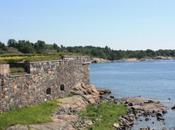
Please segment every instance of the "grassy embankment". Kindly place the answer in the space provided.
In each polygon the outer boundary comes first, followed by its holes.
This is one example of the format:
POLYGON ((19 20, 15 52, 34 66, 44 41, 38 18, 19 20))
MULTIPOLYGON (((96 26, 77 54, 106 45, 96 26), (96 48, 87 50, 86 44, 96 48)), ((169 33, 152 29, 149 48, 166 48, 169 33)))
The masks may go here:
POLYGON ((0 114, 0 130, 3 130, 12 125, 16 124, 20 124, 24 125, 31 124, 43 123, 52 121, 51 116, 52 114, 58 106, 56 101, 50 101, 38 105, 34 105, 29 107, 20 108, 18 109, 14 109, 9 112, 7 112, 0 114))
POLYGON ((107 102, 103 102, 101 103, 97 106, 98 105, 90 105, 86 108, 87 109, 79 114, 83 117, 82 118, 92 119, 90 120, 95 121, 94 125, 91 127, 87 129, 91 130, 112 130, 112 128, 113 124, 118 122, 119 121, 119 117, 123 115, 127 114, 127 107, 122 104, 118 105, 114 103, 107 102))

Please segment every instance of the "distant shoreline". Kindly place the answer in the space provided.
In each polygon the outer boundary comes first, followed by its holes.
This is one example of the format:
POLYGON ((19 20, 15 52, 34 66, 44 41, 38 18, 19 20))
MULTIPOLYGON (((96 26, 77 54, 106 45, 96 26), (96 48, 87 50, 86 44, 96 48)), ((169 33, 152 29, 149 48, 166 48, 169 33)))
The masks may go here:
POLYGON ((137 62, 146 61, 150 61, 165 60, 175 60, 175 57, 169 57, 157 56, 159 57, 147 58, 140 58, 142 59, 134 58, 127 58, 116 60, 111 60, 100 58, 92 58, 91 63, 104 63, 119 62, 137 62))
POLYGON ((140 58, 142 59, 134 58, 128 58, 119 60, 115 60, 117 61, 130 62, 135 62, 146 61, 150 61, 163 60, 175 60, 175 57, 164 57, 160 56, 160 57, 146 58, 140 58))

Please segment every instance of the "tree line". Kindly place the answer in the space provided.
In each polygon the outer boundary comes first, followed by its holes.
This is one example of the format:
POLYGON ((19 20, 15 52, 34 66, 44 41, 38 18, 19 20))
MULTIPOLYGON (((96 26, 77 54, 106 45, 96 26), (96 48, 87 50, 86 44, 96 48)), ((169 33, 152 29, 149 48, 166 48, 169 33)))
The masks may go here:
POLYGON ((14 39, 9 39, 7 43, 5 44, 1 42, 0 43, 0 54, 5 54, 10 53, 9 49, 15 49, 19 52, 25 54, 45 54, 50 53, 52 54, 62 52, 67 52, 76 53, 84 55, 90 55, 88 56, 103 58, 111 60, 116 60, 126 58, 139 58, 137 59, 146 58, 153 58, 159 56, 171 57, 175 57, 175 50, 157 50, 155 51, 150 49, 144 50, 114 50, 107 46, 105 47, 84 46, 75 46, 71 47, 71 46, 66 47, 62 45, 58 46, 56 43, 50 44, 46 43, 45 41, 39 40, 38 41, 34 43, 26 40, 21 40, 17 41, 14 39))

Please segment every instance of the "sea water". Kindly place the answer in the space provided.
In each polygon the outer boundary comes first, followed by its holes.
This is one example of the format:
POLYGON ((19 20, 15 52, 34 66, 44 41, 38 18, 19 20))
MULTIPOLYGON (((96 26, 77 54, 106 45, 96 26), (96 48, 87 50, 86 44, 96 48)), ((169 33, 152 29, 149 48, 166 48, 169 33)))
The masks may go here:
POLYGON ((155 129, 156 130, 161 130, 162 128, 166 128, 170 130, 174 130, 175 126, 175 111, 171 111, 171 107, 175 105, 175 60, 155 60, 157 61, 153 61, 131 62, 117 62, 107 63, 95 64, 91 64, 90 69, 90 79, 91 83, 96 85, 97 87, 102 88, 107 88, 112 90, 113 95, 120 98, 121 97, 140 96, 152 99, 161 101, 167 108, 168 112, 165 116, 166 121, 162 122, 157 122, 153 124, 152 125, 152 121, 145 122, 145 121, 140 122, 136 122, 134 128, 133 126, 133 130, 136 130, 140 128, 147 127, 151 127, 155 129))

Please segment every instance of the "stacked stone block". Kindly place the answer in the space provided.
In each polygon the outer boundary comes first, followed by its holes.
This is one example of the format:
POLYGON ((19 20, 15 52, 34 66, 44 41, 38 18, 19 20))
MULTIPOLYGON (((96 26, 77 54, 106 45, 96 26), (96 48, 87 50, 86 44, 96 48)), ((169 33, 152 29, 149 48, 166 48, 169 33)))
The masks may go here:
POLYGON ((29 73, 27 73, 20 75, 13 75, 9 74, 9 71, 2 71, 4 70, 0 71, 5 73, 0 75, 0 111, 8 111, 10 108, 15 107, 21 107, 33 104, 40 103, 45 101, 54 99, 68 95, 70 92, 72 87, 73 87, 79 83, 89 84, 89 79, 88 60, 90 60, 86 57, 76 57, 72 58, 68 58, 60 60, 52 61, 46 61, 34 62, 26 63, 27 69, 29 73))

